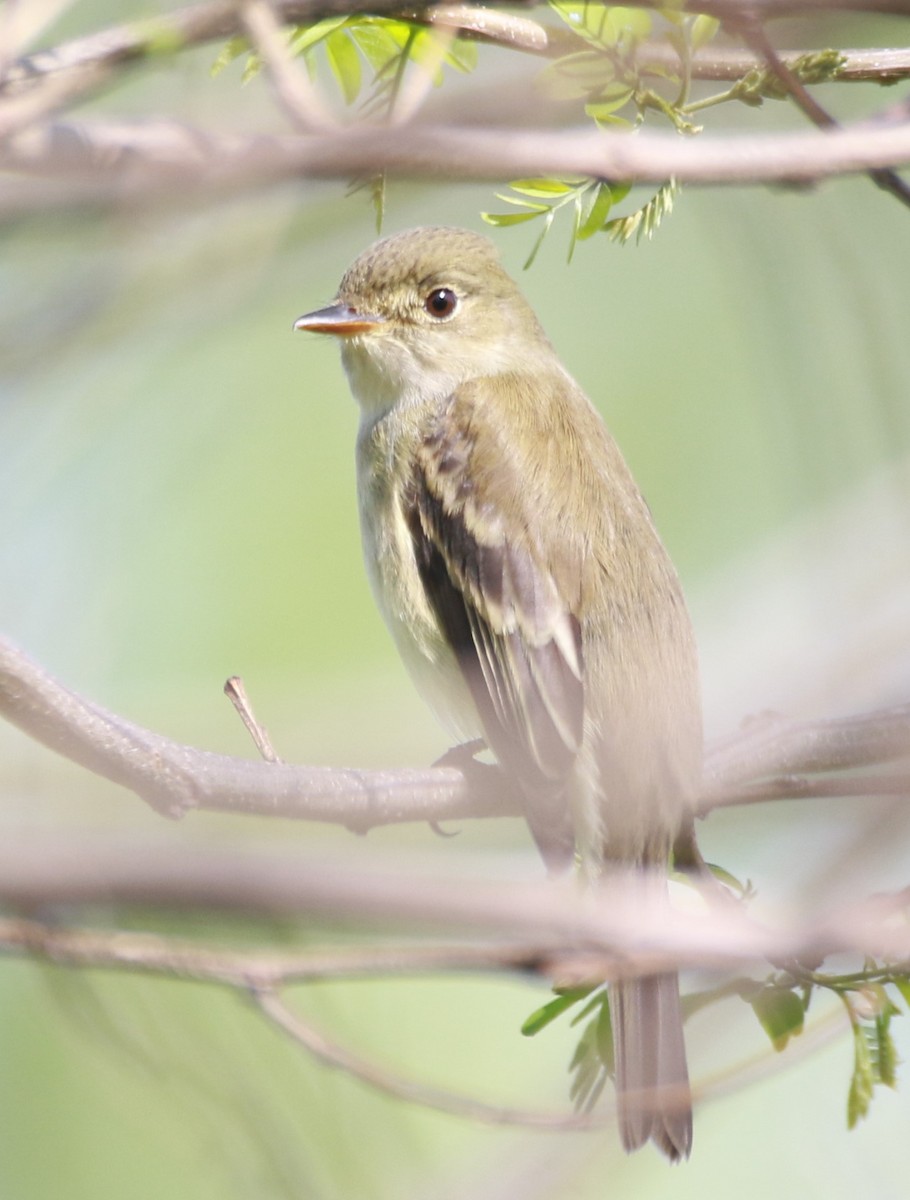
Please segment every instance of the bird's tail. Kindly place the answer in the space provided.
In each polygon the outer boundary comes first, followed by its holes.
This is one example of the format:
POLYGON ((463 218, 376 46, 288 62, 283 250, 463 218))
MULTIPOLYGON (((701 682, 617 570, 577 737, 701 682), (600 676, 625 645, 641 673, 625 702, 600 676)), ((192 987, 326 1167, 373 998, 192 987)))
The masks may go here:
POLYGON ((637 1149, 650 1139, 673 1162, 689 1156, 692 1140, 692 1108, 682 1024, 678 974, 663 973, 615 982, 609 989, 614 1048, 619 1129, 624 1148, 629 1152, 637 1149))

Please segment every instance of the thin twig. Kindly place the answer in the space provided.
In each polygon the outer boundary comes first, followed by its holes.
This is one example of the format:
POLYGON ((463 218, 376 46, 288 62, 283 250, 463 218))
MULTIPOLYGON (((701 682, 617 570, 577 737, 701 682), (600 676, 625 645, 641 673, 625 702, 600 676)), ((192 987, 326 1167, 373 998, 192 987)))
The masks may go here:
POLYGON ((439 1111, 489 1124, 518 1126, 559 1131, 577 1131, 603 1127, 611 1114, 604 1114, 594 1118, 577 1114, 552 1113, 492 1105, 447 1090, 403 1078, 337 1044, 290 1009, 278 993, 268 990, 252 990, 252 997, 259 1010, 273 1024, 324 1064, 339 1069, 387 1095, 439 1111))
POLYGON ((262 758, 267 762, 278 763, 282 761, 275 751, 268 733, 264 726, 259 722, 255 715, 243 681, 239 676, 232 676, 226 682, 223 690, 243 722, 262 758))

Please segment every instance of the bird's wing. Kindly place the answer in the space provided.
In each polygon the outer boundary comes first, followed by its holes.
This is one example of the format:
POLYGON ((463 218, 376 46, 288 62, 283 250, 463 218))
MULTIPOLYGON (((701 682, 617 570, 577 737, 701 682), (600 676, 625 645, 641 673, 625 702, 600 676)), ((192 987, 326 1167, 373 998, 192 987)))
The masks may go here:
POLYGON ((481 719, 486 739, 503 766, 516 776, 526 797, 529 825, 550 862, 571 855, 571 827, 560 798, 583 738, 584 693, 581 629, 569 595, 547 563, 547 547, 540 545, 541 515, 530 510, 532 492, 522 486, 521 463, 492 443, 489 429, 463 390, 455 394, 422 437, 405 502, 405 516, 412 536, 417 567, 432 608, 464 676, 481 719))

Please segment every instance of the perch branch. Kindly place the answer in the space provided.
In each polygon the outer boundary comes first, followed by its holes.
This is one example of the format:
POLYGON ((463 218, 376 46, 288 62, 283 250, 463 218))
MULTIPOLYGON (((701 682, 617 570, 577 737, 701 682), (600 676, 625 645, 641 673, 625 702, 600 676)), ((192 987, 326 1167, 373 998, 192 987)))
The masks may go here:
MULTIPOLYGON (((162 814, 178 818, 193 809, 286 817, 336 823, 359 833, 382 824, 522 815, 519 797, 499 768, 472 762, 466 770, 444 766, 425 769, 367 770, 310 767, 248 760, 201 750, 163 737, 106 710, 63 686, 18 648, 0 638, 0 715, 36 740, 100 776, 127 787, 162 814)), ((697 809, 702 815, 716 807, 790 795, 826 794, 824 782, 782 782, 782 778, 847 770, 910 757, 910 704, 881 712, 823 722, 792 722, 776 715, 753 722, 743 731, 707 750, 704 791, 697 809)), ((837 795, 910 792, 907 770, 900 775, 845 778, 837 784, 837 795)))

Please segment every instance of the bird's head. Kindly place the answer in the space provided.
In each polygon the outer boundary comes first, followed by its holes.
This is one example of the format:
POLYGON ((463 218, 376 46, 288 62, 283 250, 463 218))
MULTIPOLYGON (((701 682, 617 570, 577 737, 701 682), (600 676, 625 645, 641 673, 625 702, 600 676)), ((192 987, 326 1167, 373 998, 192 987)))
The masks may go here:
POLYGON ((342 357, 355 397, 366 411, 384 411, 398 403, 407 403, 448 394, 465 380, 517 370, 534 370, 534 355, 552 351, 531 308, 500 263, 496 249, 488 239, 467 230, 443 227, 422 227, 387 237, 368 248, 347 270, 332 304, 299 318, 294 329, 334 335, 342 340, 342 357))

